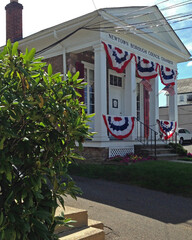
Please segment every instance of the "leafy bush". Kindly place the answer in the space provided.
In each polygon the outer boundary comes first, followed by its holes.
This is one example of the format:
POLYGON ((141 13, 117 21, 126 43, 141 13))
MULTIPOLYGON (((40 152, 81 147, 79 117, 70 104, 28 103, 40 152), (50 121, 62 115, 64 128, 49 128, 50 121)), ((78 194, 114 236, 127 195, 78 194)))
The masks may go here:
POLYGON ((186 156, 187 154, 187 150, 185 149, 184 148, 181 144, 171 143, 169 143, 169 145, 173 150, 173 151, 181 156, 186 156))
POLYGON ((76 158, 81 157, 73 151, 77 142, 80 149, 85 138, 89 137, 88 128, 86 124, 88 117, 85 113, 85 106, 78 101, 79 93, 75 90, 84 88, 83 80, 78 80, 79 72, 72 76, 69 71, 67 81, 63 81, 62 75, 59 73, 53 75, 51 65, 48 66, 48 74, 45 70, 46 64, 41 58, 34 58, 35 52, 35 48, 30 51, 26 50, 25 54, 18 52, 18 42, 12 46, 9 40, 6 47, 0 54, 0 239, 3 240, 51 240, 59 238, 54 233, 56 224, 65 224, 66 220, 63 216, 55 217, 55 212, 59 202, 64 208, 64 201, 61 195, 70 194, 74 199, 79 190, 68 173, 68 166, 76 158))

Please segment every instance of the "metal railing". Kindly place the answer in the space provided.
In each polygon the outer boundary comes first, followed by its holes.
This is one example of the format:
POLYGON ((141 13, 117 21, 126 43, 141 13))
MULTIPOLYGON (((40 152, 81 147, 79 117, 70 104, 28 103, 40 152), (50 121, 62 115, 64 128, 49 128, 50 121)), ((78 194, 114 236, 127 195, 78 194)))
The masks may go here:
POLYGON ((146 145, 150 147, 151 151, 155 152, 154 153, 155 159, 157 155, 157 138, 158 132, 151 128, 147 125, 142 122, 138 119, 136 117, 137 135, 137 140, 143 144, 144 145, 146 145))

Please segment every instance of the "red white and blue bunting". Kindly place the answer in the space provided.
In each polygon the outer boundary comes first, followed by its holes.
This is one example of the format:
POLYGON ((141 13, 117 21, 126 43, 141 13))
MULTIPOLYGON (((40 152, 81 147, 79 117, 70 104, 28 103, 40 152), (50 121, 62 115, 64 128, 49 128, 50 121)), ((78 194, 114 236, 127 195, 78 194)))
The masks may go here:
POLYGON ((107 115, 103 115, 103 118, 106 126, 108 130, 111 134, 113 136, 118 139, 120 139, 127 138, 132 132, 134 128, 134 122, 135 118, 134 117, 126 116, 117 116, 107 115))
POLYGON ((160 78, 162 83, 162 84, 167 85, 172 84, 170 85, 175 85, 175 81, 177 76, 177 70, 171 69, 167 67, 165 67, 162 65, 160 66, 159 67, 160 78))
POLYGON ((172 137, 176 130, 177 126, 177 122, 175 121, 159 120, 157 120, 157 122, 159 125, 160 132, 164 135, 163 136, 164 140, 166 140, 172 137))
POLYGON ((145 78, 143 79, 149 80, 153 78, 156 78, 158 75, 156 67, 156 63, 155 63, 152 61, 150 61, 144 58, 141 58, 139 55, 137 58, 137 70, 138 76, 141 78, 145 78))
POLYGON ((134 56, 138 76, 143 79, 149 80, 153 78, 156 78, 159 73, 162 84, 166 85, 171 84, 171 85, 175 85, 175 81, 177 76, 177 70, 171 69, 169 68, 144 58, 137 56, 133 53, 130 53, 121 49, 110 44, 105 44, 107 43, 102 42, 104 46, 105 51, 107 55, 109 63, 112 69, 116 71, 118 73, 123 73, 126 67, 134 56))
POLYGON ((127 52, 128 51, 123 51, 123 50, 117 47, 110 45, 112 44, 107 44, 103 42, 102 42, 104 46, 106 53, 108 57, 109 64, 110 64, 112 69, 116 71, 118 73, 123 73, 126 67, 131 60, 133 56, 134 55, 127 52))

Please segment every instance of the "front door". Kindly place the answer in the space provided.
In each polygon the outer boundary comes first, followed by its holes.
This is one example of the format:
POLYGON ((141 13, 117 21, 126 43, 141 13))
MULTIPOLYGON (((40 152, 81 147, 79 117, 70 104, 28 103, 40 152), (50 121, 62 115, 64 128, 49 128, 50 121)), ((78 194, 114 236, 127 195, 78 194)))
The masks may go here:
POLYGON ((109 72, 109 113, 110 115, 121 116, 123 113, 123 76, 122 74, 118 74, 111 70, 109 72))

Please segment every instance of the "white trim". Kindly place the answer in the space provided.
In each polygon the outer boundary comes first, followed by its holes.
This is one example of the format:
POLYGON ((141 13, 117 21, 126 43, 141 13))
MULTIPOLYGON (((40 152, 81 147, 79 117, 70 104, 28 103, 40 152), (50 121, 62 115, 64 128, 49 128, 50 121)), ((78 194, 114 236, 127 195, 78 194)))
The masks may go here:
POLYGON ((84 61, 81 61, 82 64, 84 64, 84 66, 90 69, 94 70, 94 64, 84 61))
POLYGON ((88 50, 93 50, 93 46, 96 45, 100 44, 100 40, 95 40, 97 41, 94 41, 86 43, 79 45, 74 45, 76 46, 66 48, 66 52, 68 53, 69 52, 75 52, 80 51, 82 52, 88 50))

